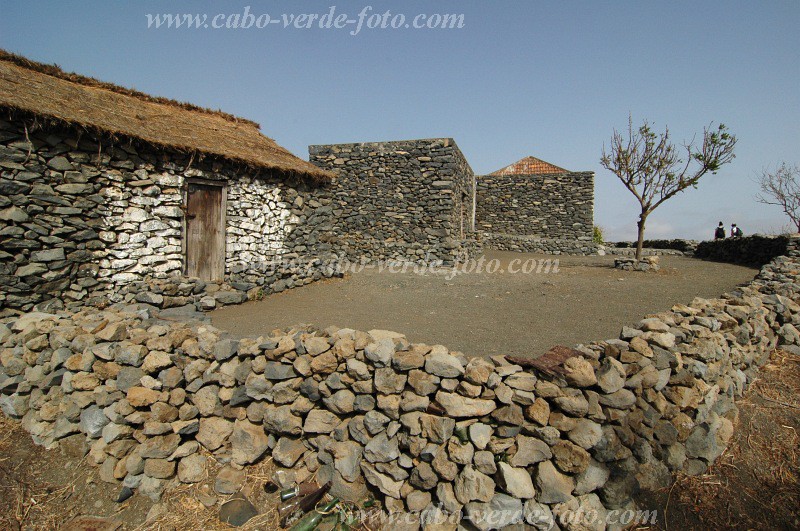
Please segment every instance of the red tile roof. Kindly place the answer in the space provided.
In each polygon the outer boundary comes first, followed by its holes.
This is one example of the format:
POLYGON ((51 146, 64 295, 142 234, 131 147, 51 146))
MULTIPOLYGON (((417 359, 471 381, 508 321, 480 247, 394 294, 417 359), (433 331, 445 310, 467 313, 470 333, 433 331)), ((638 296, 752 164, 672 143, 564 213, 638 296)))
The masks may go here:
POLYGON ((513 175, 528 175, 545 174, 564 173, 569 171, 537 158, 530 156, 522 159, 512 164, 490 174, 494 176, 513 175))

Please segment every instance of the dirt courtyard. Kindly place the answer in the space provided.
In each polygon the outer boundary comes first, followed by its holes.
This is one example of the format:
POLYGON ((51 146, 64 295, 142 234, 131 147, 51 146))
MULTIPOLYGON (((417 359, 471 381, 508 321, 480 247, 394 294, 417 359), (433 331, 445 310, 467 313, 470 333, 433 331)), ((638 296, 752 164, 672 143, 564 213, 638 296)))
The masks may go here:
POLYGON ((412 272, 395 273, 373 269, 268 296, 263 300, 219 309, 211 313, 213 325, 238 336, 263 335, 276 328, 284 328, 303 323, 325 328, 332 325, 363 330, 386 329, 406 334, 410 341, 445 345, 471 356, 488 356, 498 354, 537 356, 556 344, 571 346, 579 343, 618 337, 622 324, 634 324, 647 314, 667 310, 676 303, 688 303, 696 296, 714 298, 753 278, 757 269, 672 256, 661 257, 662 270, 657 273, 623 272, 613 268, 614 256, 551 256, 502 252, 486 253, 486 260, 498 260, 501 272, 465 273, 450 277, 449 271, 419 275, 412 272), (510 260, 542 260, 558 258, 558 271, 511 274, 507 272, 510 260))

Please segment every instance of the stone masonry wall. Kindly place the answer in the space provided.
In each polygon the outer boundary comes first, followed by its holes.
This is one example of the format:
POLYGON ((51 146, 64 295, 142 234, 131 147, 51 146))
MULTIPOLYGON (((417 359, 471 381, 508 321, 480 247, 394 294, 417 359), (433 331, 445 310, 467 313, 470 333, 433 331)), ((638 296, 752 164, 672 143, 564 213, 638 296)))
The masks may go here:
POLYGON ((556 239, 592 241, 594 193, 594 172, 571 172, 559 174, 535 175, 480 176, 477 180, 477 229, 483 232, 517 235, 548 239, 556 239))
POLYGON ((776 257, 786 253, 787 247, 794 239, 789 236, 775 236, 753 235, 748 237, 738 238, 728 238, 720 240, 712 240, 700 242, 695 249, 694 257, 715 261, 761 266, 776 257))
POLYGON ((310 161, 320 167, 335 172, 338 176, 331 192, 333 213, 332 230, 337 236, 336 246, 350 258, 422 260, 427 257, 434 260, 452 261, 461 249, 460 241, 471 233, 472 203, 474 174, 452 138, 407 141, 309 146, 310 161))
POLYGON ((530 368, 502 356, 469 359, 440 345, 411 344, 398 333, 376 330, 365 333, 349 329, 299 329, 235 341, 207 324, 158 320, 146 310, 133 307, 52 314, 34 313, 4 320, 0 327, 0 406, 5 414, 21 420, 36 442, 49 447, 68 437, 84 440, 88 462, 100 466, 101 480, 126 486, 156 499, 168 486, 200 481, 215 461, 241 468, 269 455, 299 481, 312 476, 333 483, 332 494, 351 500, 374 494, 388 511, 421 513, 422 521, 462 515, 479 529, 501 528, 522 518, 540 529, 559 517, 564 529, 586 529, 568 517, 576 512, 605 511, 629 506, 636 491, 669 485, 673 471, 699 475, 726 449, 737 414, 735 401, 776 346, 800 352, 800 255, 795 241, 786 253, 765 266, 752 282, 718 299, 696 299, 623 328, 620 337, 567 350, 560 364, 530 368))
POLYGON ((600 246, 590 240, 582 239, 559 239, 543 238, 496 233, 482 233, 477 236, 480 243, 484 248, 505 251, 551 254, 557 255, 561 254, 574 255, 593 255, 598 254, 600 246))
POLYGON ((146 279, 181 275, 184 265, 182 245, 184 186, 188 177, 228 182, 226 275, 229 280, 285 288, 285 270, 266 272, 260 264, 277 259, 320 259, 332 250, 326 240, 330 225, 330 200, 325 190, 302 183, 287 183, 270 174, 253 175, 225 163, 198 160, 188 155, 154 149, 136 142, 99 142, 87 133, 56 126, 35 128, 33 119, 22 114, 6 112, 0 119, 0 295, 0 307, 28 310, 35 304, 51 299, 56 308, 65 303, 75 306, 119 300, 124 287, 146 279))

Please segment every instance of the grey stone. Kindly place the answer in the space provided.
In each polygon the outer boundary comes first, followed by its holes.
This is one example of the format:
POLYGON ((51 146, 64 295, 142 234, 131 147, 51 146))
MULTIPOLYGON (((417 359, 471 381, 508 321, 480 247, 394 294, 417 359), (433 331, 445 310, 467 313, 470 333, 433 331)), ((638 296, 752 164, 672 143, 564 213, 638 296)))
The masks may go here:
POLYGON ((386 338, 374 343, 370 343, 364 350, 365 357, 379 367, 384 366, 389 366, 391 362, 395 349, 394 341, 388 338, 386 338))
POLYGON ((304 433, 313 433, 328 434, 332 433, 342 420, 337 415, 329 411, 314 409, 307 414, 303 428, 304 433))
POLYGON ((230 339, 221 339, 214 346, 213 354, 216 360, 221 362, 229 359, 237 353, 238 349, 238 341, 230 339))
POLYGON ((232 433, 234 429, 234 423, 219 417, 201 418, 199 424, 199 430, 196 436, 197 441, 210 451, 214 451, 224 443, 232 433))
POLYGON ((347 389, 343 389, 338 391, 329 397, 323 399, 324 404, 333 412, 339 414, 345 414, 352 413, 354 409, 355 396, 353 392, 347 389))
POLYGON ((302 419, 293 414, 289 405, 282 406, 270 406, 264 410, 263 422, 265 427, 265 431, 276 434, 300 435, 302 428, 302 419))
POLYGON ((294 466, 307 450, 305 446, 301 440, 287 437, 281 437, 272 452, 273 459, 282 466, 289 468, 294 466))
POLYGON ((464 367, 461 361, 456 357, 450 354, 445 347, 435 346, 431 352, 425 358, 425 371, 431 374, 444 378, 453 378, 461 376, 464 372, 464 367))
POLYGON ((610 476, 610 471, 605 465, 593 459, 591 459, 587 468, 575 477, 576 485, 575 484, 574 495, 580 495, 587 494, 596 490, 603 486, 610 476))
POLYGON ((477 422, 469 425, 468 431, 470 439, 476 448, 482 450, 486 448, 490 441, 494 429, 488 424, 477 422))
POLYGON ((473 466, 467 465, 462 470, 455 480, 454 490, 457 500, 464 505, 473 501, 478 501, 489 502, 494 495, 495 483, 490 477, 477 471, 473 466))
POLYGON ((373 466, 363 460, 360 465, 365 477, 366 481, 377 488, 382 493, 387 496, 397 499, 401 499, 401 489, 403 485, 403 481, 398 481, 393 479, 388 475, 378 472, 373 466))
POLYGON ((600 425, 588 419, 576 419, 576 426, 568 432, 568 438, 574 443, 587 450, 592 448, 599 443, 602 438, 603 433, 600 425))
POLYGON ((436 395, 436 400, 445 410, 449 416, 458 418, 469 417, 478 417, 487 415, 493 412, 497 406, 493 400, 474 399, 465 397, 452 393, 447 393, 440 391, 436 395))
POLYGON ((109 423, 109 419, 101 409, 95 405, 91 405, 91 406, 82 411, 80 417, 80 430, 85 433, 91 438, 96 438, 101 435, 104 427, 109 423))
POLYGON ((240 490, 244 484, 246 477, 246 470, 237 470, 229 466, 224 466, 218 473, 214 483, 214 491, 219 494, 226 495, 234 494, 240 490))
POLYGON ((623 365, 615 359, 606 356, 596 373, 597 379, 597 385, 602 389, 604 393, 609 394, 613 393, 622 389, 625 383, 626 373, 623 365))
POLYGON ((518 524, 522 521, 523 515, 523 502, 516 498, 500 493, 494 495, 489 503, 485 503, 473 502, 466 505, 464 509, 464 513, 473 527, 481 531, 487 531, 495 529, 510 529, 514 524, 518 524))
POLYGON ((205 456, 198 454, 193 454, 185 457, 178 462, 178 480, 182 483, 198 483, 206 478, 206 464, 207 460, 205 456))
POLYGON ((389 438, 384 430, 374 437, 364 448, 364 457, 368 462, 373 463, 379 462, 383 463, 395 460, 399 455, 398 442, 396 438, 389 438))
POLYGON ((536 438, 531 437, 519 436, 516 441, 517 443, 517 450, 510 462, 513 467, 524 467, 552 458, 552 453, 548 444, 536 438))
POLYGON ((572 498, 572 493, 575 486, 572 478, 563 474, 558 471, 550 460, 538 463, 535 483, 539 494, 537 500, 542 503, 551 504, 563 503, 572 498))
POLYGON ((232 450, 232 461, 237 464, 244 465, 253 463, 259 459, 268 449, 268 438, 261 425, 253 424, 245 420, 237 420, 234 425, 230 439, 232 450))
POLYGON ((265 365, 263 373, 265 378, 272 380, 286 380, 295 378, 297 375, 292 365, 276 362, 268 361, 265 365))
POLYGON ((528 499, 534 497, 535 491, 530 474, 523 468, 515 468, 501 461, 498 465, 498 474, 499 486, 508 494, 516 498, 528 499))

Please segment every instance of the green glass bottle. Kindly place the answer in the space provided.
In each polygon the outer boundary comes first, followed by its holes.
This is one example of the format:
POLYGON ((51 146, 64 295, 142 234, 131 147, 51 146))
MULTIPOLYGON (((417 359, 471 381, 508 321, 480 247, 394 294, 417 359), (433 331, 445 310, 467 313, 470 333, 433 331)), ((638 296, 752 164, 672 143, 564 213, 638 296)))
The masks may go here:
POLYGON ((291 527, 289 531, 313 531, 322 521, 339 503, 339 499, 335 498, 332 501, 326 504, 321 507, 310 512, 304 516, 291 527))

